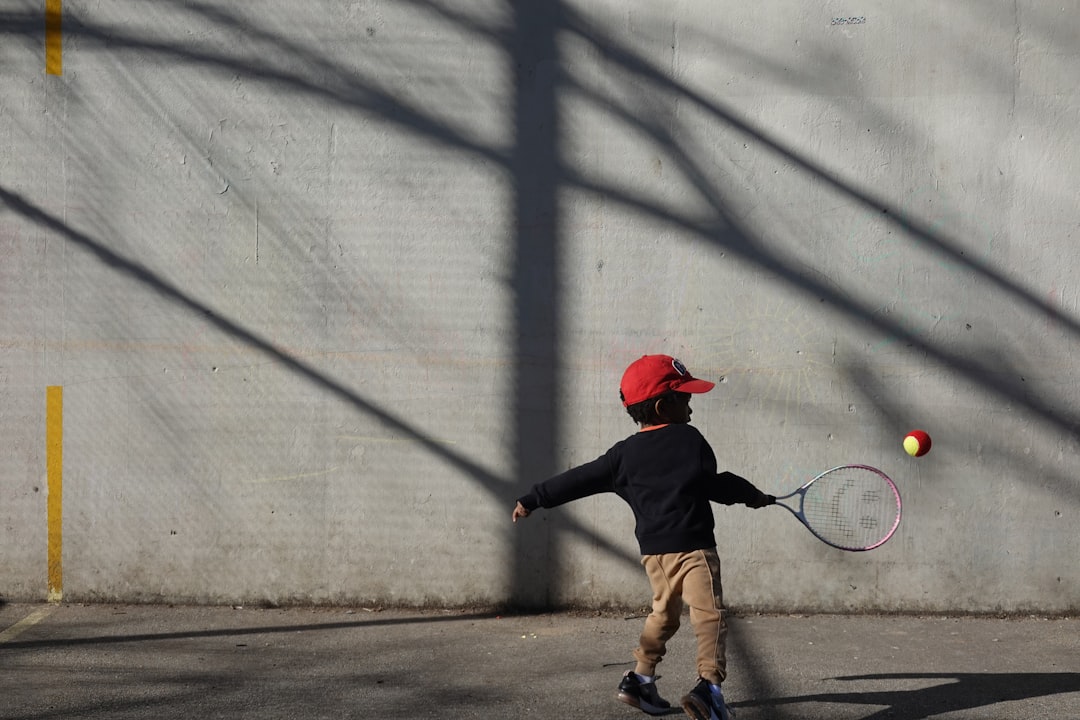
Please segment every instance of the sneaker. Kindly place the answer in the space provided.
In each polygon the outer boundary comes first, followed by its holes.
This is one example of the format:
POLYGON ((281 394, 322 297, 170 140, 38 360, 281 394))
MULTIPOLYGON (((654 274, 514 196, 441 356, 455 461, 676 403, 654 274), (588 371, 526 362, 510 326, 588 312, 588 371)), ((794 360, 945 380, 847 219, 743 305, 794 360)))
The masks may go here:
POLYGON ((662 715, 667 713, 671 706, 669 702, 659 696, 655 682, 642 682, 634 671, 627 671, 619 683, 617 699, 627 704, 637 708, 650 715, 662 715))
POLYGON ((708 681, 702 678, 688 694, 682 698, 681 704, 686 715, 695 720, 732 720, 733 712, 728 708, 721 692, 718 696, 714 694, 708 681))

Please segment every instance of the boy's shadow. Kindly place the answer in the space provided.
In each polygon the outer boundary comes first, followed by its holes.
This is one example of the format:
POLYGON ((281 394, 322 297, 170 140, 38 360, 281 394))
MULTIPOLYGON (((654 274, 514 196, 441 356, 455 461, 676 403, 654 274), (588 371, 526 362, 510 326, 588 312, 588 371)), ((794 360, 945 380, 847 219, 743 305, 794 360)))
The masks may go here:
POLYGON ((861 720, 920 720, 940 714, 990 706, 998 703, 1080 691, 1080 673, 1003 673, 999 674, 898 673, 838 677, 834 679, 844 681, 875 680, 933 680, 952 681, 914 690, 864 691, 844 693, 826 693, 756 701, 733 702, 730 707, 774 707, 808 702, 839 703, 886 706, 885 708, 866 716, 861 720))

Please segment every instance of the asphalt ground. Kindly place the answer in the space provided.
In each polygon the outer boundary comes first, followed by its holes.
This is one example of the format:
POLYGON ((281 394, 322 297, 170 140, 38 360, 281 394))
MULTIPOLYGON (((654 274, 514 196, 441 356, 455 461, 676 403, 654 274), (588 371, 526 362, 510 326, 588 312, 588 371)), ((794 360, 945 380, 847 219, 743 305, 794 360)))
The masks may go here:
MULTIPOLYGON (((157 718, 341 719, 422 718, 577 718, 622 720, 648 717, 614 700, 620 674, 632 667, 631 653, 643 622, 641 614, 612 612, 511 615, 465 611, 410 611, 355 608, 266 608, 10 604, 0 606, 0 718, 7 720, 157 718)), ((739 720, 1075 719, 1080 718, 1080 619, 877 616, 754 616, 730 618, 729 677, 724 690, 739 720)), ((661 667, 660 691, 675 703, 695 681, 693 636, 685 621, 661 667)))

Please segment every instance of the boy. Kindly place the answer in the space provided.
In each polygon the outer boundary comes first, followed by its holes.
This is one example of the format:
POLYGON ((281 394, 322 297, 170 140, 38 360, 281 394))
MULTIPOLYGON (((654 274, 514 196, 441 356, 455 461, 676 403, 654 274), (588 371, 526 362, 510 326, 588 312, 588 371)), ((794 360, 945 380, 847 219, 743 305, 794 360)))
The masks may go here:
POLYGON ((511 516, 514 522, 540 507, 549 508, 602 492, 614 492, 630 505, 636 520, 635 532, 653 593, 652 609, 634 653, 636 668, 623 676, 618 688, 618 699, 649 714, 664 714, 671 706, 657 692, 655 672, 666 651, 666 644, 679 627, 684 602, 690 609, 690 618, 697 641, 698 684, 680 701, 685 713, 695 720, 730 720, 720 685, 726 677, 726 626, 711 501, 759 508, 776 502, 746 480, 729 472, 718 473, 714 452, 699 431, 690 425, 690 394, 710 392, 715 383, 694 378, 680 361, 666 355, 645 355, 627 367, 620 385, 620 396, 631 418, 640 425, 639 432, 618 443, 596 460, 571 469, 533 487, 530 493, 520 498, 511 516))

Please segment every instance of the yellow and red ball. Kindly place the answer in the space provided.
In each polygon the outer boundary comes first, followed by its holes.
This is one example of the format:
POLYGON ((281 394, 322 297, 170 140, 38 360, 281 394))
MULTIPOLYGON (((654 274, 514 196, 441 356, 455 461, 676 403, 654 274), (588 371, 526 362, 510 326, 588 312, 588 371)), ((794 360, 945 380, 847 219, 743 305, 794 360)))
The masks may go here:
POLYGON ((903 447, 908 454, 914 457, 920 457, 926 454, 930 451, 932 443, 930 436, 924 430, 913 430, 906 435, 903 441, 903 447))

